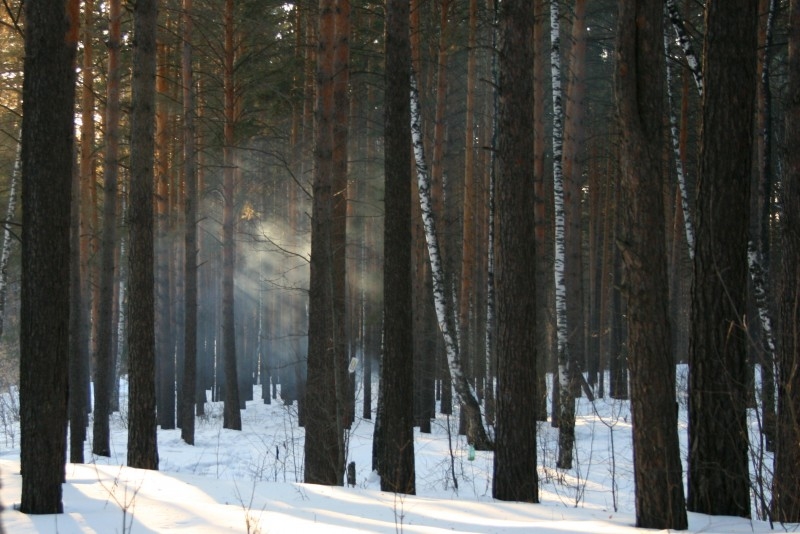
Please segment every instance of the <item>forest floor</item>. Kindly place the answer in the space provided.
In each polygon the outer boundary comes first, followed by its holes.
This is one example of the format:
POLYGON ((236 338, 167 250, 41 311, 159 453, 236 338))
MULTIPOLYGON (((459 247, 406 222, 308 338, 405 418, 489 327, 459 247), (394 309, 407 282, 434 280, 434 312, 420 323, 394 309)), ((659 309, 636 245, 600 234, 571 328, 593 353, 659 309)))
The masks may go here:
MULTIPOLYGON (((285 406, 278 400, 266 405, 259 400, 249 402, 242 414, 243 431, 222 430, 222 408, 220 403, 207 403, 205 416, 197 420, 195 446, 185 445, 178 430, 158 430, 159 472, 127 469, 125 412, 113 415, 111 458, 92 456, 90 442, 86 442, 86 464, 67 464, 63 515, 28 516, 12 509, 22 493, 19 472, 19 427, 13 416, 13 404, 7 394, 0 404, 0 500, 7 507, 0 516, 7 533, 216 533, 220 532, 265 533, 334 532, 423 533, 456 532, 485 533, 612 533, 641 532, 635 528, 630 413, 628 401, 600 399, 590 404, 584 397, 577 402, 575 463, 572 470, 556 469, 557 430, 540 422, 536 448, 539 466, 541 504, 507 503, 491 499, 492 453, 477 451, 472 458, 464 437, 456 435, 458 416, 437 416, 431 434, 415 433, 416 497, 381 492, 379 481, 371 470, 373 420, 358 418, 347 435, 347 459, 356 463, 355 487, 330 487, 302 484, 304 430, 297 425, 296 406, 285 406)), ((800 532, 800 525, 771 525, 768 521, 689 514, 690 531, 717 534, 760 533, 776 531, 800 532)), ((754 442, 753 509, 756 516, 769 501, 768 480, 773 458, 754 442), (754 476, 759 464, 766 477, 754 476)), ((686 404, 679 393, 681 447, 686 460, 686 404)), ((755 436, 759 422, 753 417, 755 436)))

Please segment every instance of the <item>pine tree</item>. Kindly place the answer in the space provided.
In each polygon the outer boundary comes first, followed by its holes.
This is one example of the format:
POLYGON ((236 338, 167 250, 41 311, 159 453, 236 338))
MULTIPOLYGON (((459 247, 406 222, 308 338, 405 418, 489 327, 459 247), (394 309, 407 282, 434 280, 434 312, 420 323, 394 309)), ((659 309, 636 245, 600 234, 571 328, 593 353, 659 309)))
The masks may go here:
POLYGON ((25 46, 21 161, 22 165, 22 266, 20 336, 20 412, 22 485, 20 511, 32 514, 63 513, 62 485, 65 475, 66 435, 68 394, 67 367, 69 356, 69 286, 63 272, 70 256, 70 205, 72 176, 75 81, 75 60, 79 25, 77 0, 47 3, 25 2, 25 46))

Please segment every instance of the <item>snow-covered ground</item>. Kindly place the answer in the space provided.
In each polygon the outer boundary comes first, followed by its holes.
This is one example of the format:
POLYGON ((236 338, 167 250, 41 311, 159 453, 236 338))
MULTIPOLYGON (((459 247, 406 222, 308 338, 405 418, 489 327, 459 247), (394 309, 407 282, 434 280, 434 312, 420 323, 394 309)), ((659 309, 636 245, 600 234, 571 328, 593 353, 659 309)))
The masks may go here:
MULTIPOLYGON (((542 504, 505 503, 491 499, 492 453, 477 452, 472 461, 464 438, 456 435, 457 417, 438 416, 429 435, 416 433, 416 497, 380 492, 379 482, 370 470, 373 422, 358 418, 348 436, 348 460, 356 463, 356 487, 330 487, 302 484, 304 430, 297 427, 296 408, 278 401, 268 405, 253 400, 242 413, 243 431, 222 430, 222 410, 219 404, 207 404, 207 415, 197 421, 195 447, 182 443, 179 430, 158 430, 160 472, 125 468, 126 435, 124 414, 115 414, 112 423, 112 458, 92 457, 90 443, 86 444, 87 465, 67 464, 63 514, 38 516, 23 515, 12 508, 20 500, 19 429, 4 413, 0 421, 0 453, 2 522, 8 534, 43 533, 149 533, 170 532, 215 533, 219 532, 266 533, 350 532, 413 533, 464 532, 479 533, 534 532, 546 534, 635 532, 629 403, 601 399, 592 404, 584 399, 578 401, 575 466, 567 472, 555 468, 557 432, 546 423, 540 423, 537 447, 542 504)), ((726 534, 771 532, 769 522, 689 514, 691 532, 726 534)), ((681 433, 684 459, 686 443, 685 404, 681 412, 681 433)), ((800 531, 799 525, 775 525, 776 530, 800 531)), ((770 468, 771 457, 763 457, 770 468)))

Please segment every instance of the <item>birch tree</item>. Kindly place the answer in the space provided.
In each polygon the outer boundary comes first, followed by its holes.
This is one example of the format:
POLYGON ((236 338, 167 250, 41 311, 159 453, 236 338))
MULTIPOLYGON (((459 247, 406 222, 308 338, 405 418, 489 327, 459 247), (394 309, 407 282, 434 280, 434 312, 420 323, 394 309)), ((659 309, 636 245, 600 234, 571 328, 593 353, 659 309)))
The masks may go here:
POLYGON ((466 435, 469 442, 478 450, 491 450, 492 444, 483 426, 480 407, 477 397, 463 372, 456 336, 453 326, 454 322, 452 307, 448 306, 445 291, 445 278, 433 210, 430 179, 425 158, 418 90, 413 72, 411 76, 411 131, 421 209, 433 284, 433 296, 437 319, 444 340, 450 376, 466 419, 466 435))
POLYGON ((571 358, 568 347, 567 294, 565 279, 565 261, 566 249, 565 228, 566 224, 565 213, 564 185, 562 169, 563 143, 563 107, 562 102, 559 0, 550 0, 550 39, 551 79, 553 103, 553 168, 555 224, 555 251, 554 272, 556 296, 556 314, 559 402, 558 415, 559 433, 557 467, 569 470, 572 466, 575 416, 574 411, 574 398, 571 391, 571 358))

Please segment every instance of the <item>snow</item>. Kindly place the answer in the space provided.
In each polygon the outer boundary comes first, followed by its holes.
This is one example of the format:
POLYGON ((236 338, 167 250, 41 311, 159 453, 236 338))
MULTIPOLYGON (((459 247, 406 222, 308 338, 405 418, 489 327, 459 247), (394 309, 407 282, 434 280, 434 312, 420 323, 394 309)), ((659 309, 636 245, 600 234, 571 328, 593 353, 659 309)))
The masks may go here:
MULTIPOLYGON (((6 508, 1 517, 7 533, 144 533, 177 532, 307 533, 320 532, 432 533, 451 532, 488 533, 640 533, 635 527, 629 404, 625 401, 599 399, 593 404, 581 398, 577 402, 575 467, 567 472, 555 468, 558 431, 540 422, 537 448, 542 504, 507 503, 491 499, 492 454, 476 451, 474 461, 468 461, 468 446, 462 436, 456 436, 458 417, 437 416, 431 434, 415 433, 417 497, 381 492, 378 477, 370 470, 373 422, 358 417, 348 437, 348 461, 356 461, 356 487, 327 487, 301 483, 304 430, 297 427, 296 406, 284 406, 280 399, 269 405, 253 400, 242 413, 243 431, 222 430, 222 405, 208 402, 207 415, 197 420, 195 447, 182 443, 179 430, 158 430, 160 472, 125 468, 126 448, 125 414, 114 414, 112 421, 112 458, 92 457, 90 442, 86 444, 87 464, 67 464, 64 488, 64 514, 31 516, 12 509, 20 501, 19 428, 6 423, 0 433, 0 497, 6 508)), ((714 534, 771 533, 768 522, 689 513, 690 531, 714 534)), ((682 457, 686 457, 686 405, 681 410, 682 457)), ((783 525, 790 531, 800 530, 799 525, 783 525)))

